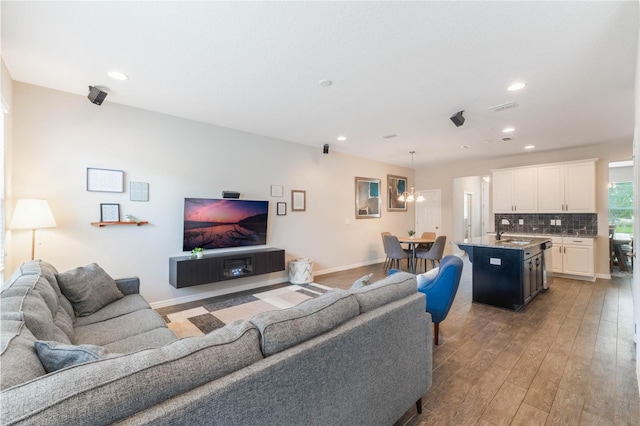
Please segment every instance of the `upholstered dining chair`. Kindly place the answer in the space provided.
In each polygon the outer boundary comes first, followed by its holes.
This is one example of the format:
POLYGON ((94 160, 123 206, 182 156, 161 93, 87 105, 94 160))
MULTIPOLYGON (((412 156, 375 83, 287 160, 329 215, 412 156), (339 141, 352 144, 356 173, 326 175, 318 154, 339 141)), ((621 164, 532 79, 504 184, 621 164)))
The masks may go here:
POLYGON ((426 312, 431 314, 434 325, 434 344, 438 346, 439 340, 439 324, 446 318, 454 300, 459 284, 463 267, 463 262, 458 256, 448 255, 443 258, 440 264, 436 274, 434 269, 424 274, 417 275, 417 290, 426 295, 426 312))
POLYGON ((397 237, 392 235, 383 235, 382 237, 383 239, 384 249, 387 256, 390 260, 389 265, 385 267, 385 272, 388 268, 393 266, 394 262, 396 263, 398 269, 402 268, 401 267, 401 261, 406 259, 409 267, 412 258, 412 254, 406 250, 403 249, 397 237))
MULTIPOLYGON (((428 250, 432 247, 432 243, 421 243, 416 246, 416 250, 428 250)), ((423 232, 421 236, 421 238, 427 239, 436 239, 436 233, 434 232, 423 232)))
POLYGON ((437 260, 439 263, 443 256, 444 249, 446 244, 446 236, 439 236, 428 251, 422 250, 416 252, 416 263, 420 259, 422 259, 424 263, 424 269, 426 273, 426 261, 430 260, 433 269, 437 260))
MULTIPOLYGON (((387 256, 384 263, 384 268, 385 272, 390 266, 390 263, 391 259, 387 256)), ((381 232, 381 235, 383 243, 383 247, 385 250, 385 256, 386 254, 386 248, 384 244, 384 236, 387 235, 393 235, 389 232, 383 231, 385 232, 381 232)))

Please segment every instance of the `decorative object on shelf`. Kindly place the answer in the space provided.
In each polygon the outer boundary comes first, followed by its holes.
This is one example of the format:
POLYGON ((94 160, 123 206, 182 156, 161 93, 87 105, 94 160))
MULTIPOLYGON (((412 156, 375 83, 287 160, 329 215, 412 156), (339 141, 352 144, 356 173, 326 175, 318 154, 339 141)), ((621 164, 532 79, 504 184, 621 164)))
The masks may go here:
POLYGON ((125 217, 126 221, 131 222, 138 222, 138 220, 135 216, 130 214, 126 214, 125 217))
POLYGON ((130 201, 138 201, 149 202, 149 184, 145 182, 130 182, 130 201))
POLYGON ((35 236, 35 229, 48 228, 57 226, 47 201, 40 199, 20 199, 17 203, 11 223, 9 228, 13 230, 22 229, 32 229, 31 256, 31 260, 34 260, 35 236))
POLYGON ((292 200, 291 202, 292 204, 291 211, 306 211, 306 191, 302 190, 292 190, 291 193, 292 200))
POLYGON ((388 191, 388 200, 387 211, 400 211, 407 212, 407 205, 406 200, 399 200, 400 195, 406 192, 408 178, 394 175, 387 175, 388 191))
POLYGON ((283 195, 283 186, 279 185, 271 185, 271 196, 274 197, 282 197, 283 195))
POLYGON ((120 204, 102 203, 100 205, 101 211, 100 222, 120 222, 120 204))
POLYGON ((381 181, 380 179, 360 177, 355 177, 355 209, 356 219, 371 218, 381 218, 381 206, 380 189, 381 181))
POLYGON ((120 170, 116 170, 93 168, 87 168, 87 191, 102 192, 117 192, 121 193, 124 192, 124 171, 120 170))
POLYGON ((409 237, 413 239, 415 235, 415 231, 413 230, 409 230, 408 233, 409 237))
MULTIPOLYGON (((413 187, 411 187, 409 193, 405 190, 397 199, 398 201, 403 202, 422 202, 426 199, 419 192, 415 192, 413 187)), ((414 157, 415 151, 410 151, 411 157, 411 168, 414 169, 414 157)))
POLYGON ((195 255, 197 259, 198 258, 202 258, 204 254, 203 249, 204 248, 198 247, 195 248, 191 250, 192 255, 195 255))
POLYGON ((278 202, 277 205, 277 214, 278 216, 282 216, 286 215, 286 202, 278 202))

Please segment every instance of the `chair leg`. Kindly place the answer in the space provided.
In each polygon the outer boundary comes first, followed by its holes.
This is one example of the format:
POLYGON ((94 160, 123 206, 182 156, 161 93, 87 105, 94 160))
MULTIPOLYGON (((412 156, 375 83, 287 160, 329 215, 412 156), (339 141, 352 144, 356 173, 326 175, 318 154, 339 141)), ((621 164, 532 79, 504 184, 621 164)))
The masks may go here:
POLYGON ((416 406, 417 412, 418 414, 422 414, 422 398, 421 398, 416 401, 416 406))
POLYGON ((439 323, 434 323, 434 344, 437 345, 439 344, 439 339, 438 341, 439 333, 439 323))

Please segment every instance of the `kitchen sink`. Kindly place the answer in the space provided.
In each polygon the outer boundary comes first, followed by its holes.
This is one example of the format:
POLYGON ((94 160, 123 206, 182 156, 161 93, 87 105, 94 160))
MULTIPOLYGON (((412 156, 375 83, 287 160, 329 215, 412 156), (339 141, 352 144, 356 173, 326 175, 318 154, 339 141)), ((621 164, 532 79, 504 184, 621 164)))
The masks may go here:
POLYGON ((530 243, 532 241, 528 240, 512 239, 506 238, 508 239, 505 239, 497 240, 496 243, 505 243, 521 245, 525 245, 530 243))

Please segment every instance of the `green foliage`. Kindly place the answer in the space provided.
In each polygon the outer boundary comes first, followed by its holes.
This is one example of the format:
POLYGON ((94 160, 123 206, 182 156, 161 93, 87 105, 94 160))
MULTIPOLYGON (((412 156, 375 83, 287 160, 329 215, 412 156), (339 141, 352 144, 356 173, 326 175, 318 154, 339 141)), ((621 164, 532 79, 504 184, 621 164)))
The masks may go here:
POLYGON ((616 225, 616 233, 633 233, 633 187, 632 182, 626 182, 624 183, 617 183, 609 188, 609 222, 616 225))

